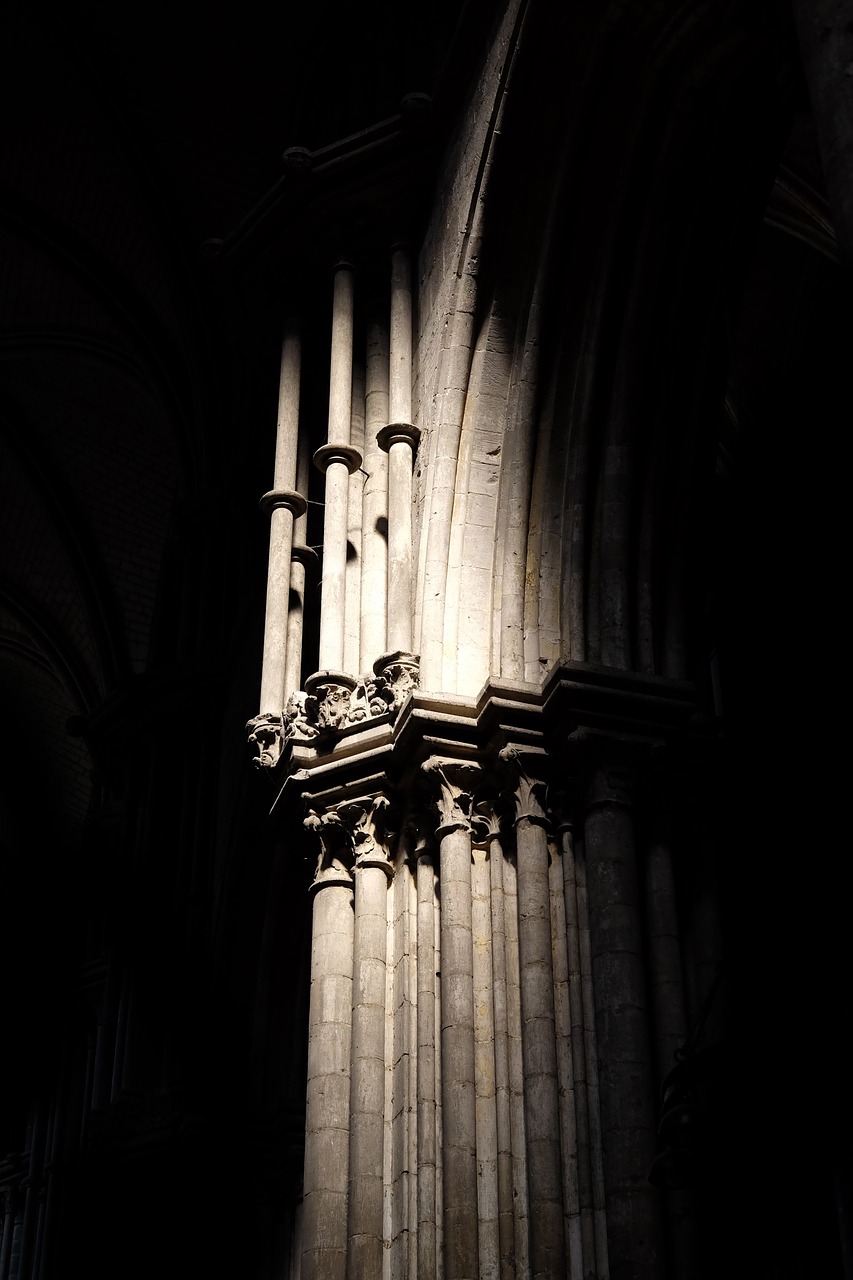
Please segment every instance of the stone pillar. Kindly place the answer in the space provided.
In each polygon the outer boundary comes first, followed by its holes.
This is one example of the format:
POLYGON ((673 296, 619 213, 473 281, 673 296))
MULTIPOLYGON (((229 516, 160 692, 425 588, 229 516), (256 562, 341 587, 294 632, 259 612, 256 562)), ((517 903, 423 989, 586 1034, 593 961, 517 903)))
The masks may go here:
MULTIPOLYGON (((302 685, 302 654, 306 569, 317 564, 317 553, 307 546, 307 512, 303 511, 295 518, 291 554, 290 583, 284 689, 285 700, 302 685)), ((297 469, 296 484, 298 493, 307 495, 309 484, 310 456, 307 437, 303 434, 299 441, 297 456, 297 469)))
POLYGON ((415 848, 417 885, 417 1131, 418 1138, 417 1197, 418 1276, 431 1277, 437 1274, 437 1100, 436 1026, 435 871, 433 850, 421 833, 415 848))
POLYGON ((476 1114, 471 877, 472 852, 471 833, 472 788, 480 772, 472 763, 430 757, 424 765, 425 774, 432 783, 439 816, 436 838, 439 842, 441 911, 440 953, 441 993, 441 1064, 444 1280, 479 1280, 476 1114))
POLYGON ((380 795, 339 804, 337 811, 349 828, 355 852, 354 891, 352 1065, 350 1100, 348 1234, 347 1245, 347 1280, 374 1280, 382 1274, 383 1259, 385 1048, 386 1018, 387 886, 394 870, 385 847, 384 817, 389 801, 380 795))
MULTIPOLYGON (((363 523, 363 500, 366 473, 360 464, 349 476, 348 496, 345 589, 345 610, 344 671, 360 673, 361 591, 363 523)), ((353 359, 350 444, 363 458, 365 450, 365 406, 366 396, 364 359, 360 356, 353 359)))
POLYGON ((361 601, 361 646, 359 671, 369 671, 376 659, 388 649, 386 634, 388 537, 388 459, 378 442, 378 433, 388 422, 388 327, 374 318, 368 323, 366 376, 364 469, 366 473, 363 494, 361 601))
POLYGON ((275 464, 273 489, 263 496, 260 507, 270 515, 270 541, 260 711, 262 715, 280 716, 289 691, 286 686, 288 624, 294 520, 306 511, 305 497, 295 491, 300 387, 300 340, 295 321, 287 320, 282 346, 275 464))
MULTIPOLYGON (((676 1066, 676 1051, 684 1047, 688 1033, 672 852, 671 823, 667 812, 659 812, 656 817, 645 865, 645 898, 649 940, 650 982, 654 1019, 654 1047, 658 1090, 669 1072, 676 1066)), ((679 1279, 689 1280, 697 1273, 691 1209, 691 1196, 687 1190, 666 1190, 664 1194, 672 1266, 679 1279)))
POLYGON ((411 652, 413 642, 412 463, 420 431, 411 424, 412 293, 410 253, 405 246, 395 246, 392 255, 392 280, 390 341, 389 424, 378 433, 379 446, 388 453, 388 539, 387 644, 389 651, 411 652))
POLYGON ((302 1267, 300 1280, 345 1280, 347 1267, 349 1155, 353 947, 353 914, 352 841, 338 814, 333 811, 321 816, 311 812, 304 825, 319 838, 321 848, 312 890, 314 896, 312 932, 306 1108, 306 1138, 303 1189, 302 1267))
POLYGON ((549 861, 544 800, 545 782, 541 774, 547 758, 544 751, 508 746, 499 753, 513 775, 518 877, 518 920, 526 1131, 530 1218, 530 1267, 533 1280, 563 1280, 566 1262, 561 1163, 561 1152, 549 876, 549 861))
MULTIPOLYGON (((566 942, 572 1053, 572 1063, 575 1121, 575 1152, 577 1191, 577 1207, 582 1263, 580 1274, 604 1275, 597 1265, 595 1236, 590 1114, 587 1074, 587 1052, 581 955, 580 909, 578 900, 574 822, 568 808, 568 801, 564 799, 558 829, 562 853, 563 889, 566 919, 566 942)), ((570 1215, 570 1243, 575 1239, 575 1227, 570 1215)))
POLYGON ((12 1251, 12 1247, 19 1197, 18 1189, 13 1186, 5 1186, 2 1191, 3 1211, 2 1241, 0 1245, 0 1280, 10 1280, 10 1266, 12 1251))
POLYGON ((353 324, 353 272, 349 263, 339 262, 335 269, 332 327, 328 440, 314 455, 315 465, 325 473, 325 495, 319 659, 319 669, 327 673, 342 670, 344 663, 346 567, 349 475, 361 465, 361 456, 350 444, 352 398, 353 324))
POLYGON ((851 111, 850 67, 853 63, 853 12, 849 0, 792 0, 792 9, 796 24, 804 73, 811 101, 824 174, 842 259, 848 271, 853 269, 853 117, 851 111))
POLYGON ((590 779, 585 818, 585 845, 588 880, 590 937, 594 986, 609 1261, 611 1280, 651 1280, 663 1274, 658 1198, 647 1177, 655 1155, 654 1081, 650 1058, 648 1006, 646 996, 632 808, 632 780, 627 770, 598 766, 590 779))
POLYGON ((515 1206, 513 1167, 512 1112, 509 1028, 509 987, 507 975, 507 931, 504 874, 505 861, 497 816, 489 805, 489 829, 487 837, 489 850, 492 960, 492 996, 494 1027, 494 1056, 498 1205, 498 1232, 501 1280, 513 1280, 516 1275, 515 1206))

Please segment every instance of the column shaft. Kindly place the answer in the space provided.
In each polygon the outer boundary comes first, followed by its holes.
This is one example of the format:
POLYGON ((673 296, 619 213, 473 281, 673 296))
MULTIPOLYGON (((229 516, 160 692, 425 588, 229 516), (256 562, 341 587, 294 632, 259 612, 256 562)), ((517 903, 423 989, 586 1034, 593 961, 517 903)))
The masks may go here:
POLYGON ((662 1273, 658 1197, 646 1178, 655 1154, 654 1088, 651 1066, 632 813, 627 775, 599 767, 593 778, 585 825, 593 979, 594 985, 610 1274, 614 1280, 651 1280, 662 1273))
POLYGON ((294 518, 292 510, 277 506, 271 511, 264 641, 260 706, 260 713, 280 714, 285 701, 285 674, 287 658, 287 634, 294 518))
POLYGON ((411 652, 413 639, 412 560, 412 471, 413 453, 418 433, 411 423, 412 291, 410 255, 406 248, 399 246, 392 252, 392 266, 389 377, 389 424, 380 435, 380 445, 389 452, 388 477, 388 576, 387 641, 389 651, 411 652))
MULTIPOLYGON (((275 506, 271 512, 268 576, 260 705, 261 713, 280 714, 287 695, 285 686, 291 558, 294 515, 293 510, 275 506)), ((287 321, 282 344, 273 493, 293 492, 296 481, 296 470, 300 384, 300 340, 294 322, 287 321)))
MULTIPOLYGON (((292 692, 302 688, 302 653, 306 567, 303 559, 294 554, 292 549, 290 573, 286 660, 284 686, 285 703, 292 692)), ((306 496, 309 488, 310 455, 307 437, 303 436, 299 442, 296 479, 297 491, 306 496)), ((303 512, 295 518, 293 533, 293 549, 304 548, 307 540, 307 512, 303 512)))
POLYGON ((530 1205, 531 1275, 535 1279, 562 1280, 565 1274, 565 1242, 563 1217, 560 1136, 547 837, 544 827, 524 816, 517 821, 519 948, 522 1028, 525 1086, 525 1117, 530 1205))
POLYGON ((334 278, 331 344, 329 409, 327 441, 331 444, 350 444, 352 400, 353 333, 354 319, 354 275, 350 264, 341 262, 336 265, 334 278))
MULTIPOLYGON (((686 1044, 687 1025, 680 942, 671 846, 666 832, 658 830, 649 847, 645 871, 646 911, 649 935, 650 981, 654 1015, 654 1041, 658 1088, 676 1063, 675 1052, 686 1044)), ((679 1279, 689 1280, 697 1272, 692 1215, 692 1196, 688 1190, 666 1190, 664 1194, 671 1261, 679 1279)))
POLYGON ((513 1176, 507 974, 505 903, 503 884, 504 857, 499 840, 494 839, 490 847, 493 1001, 495 1043, 494 1047, 498 1178, 498 1216, 501 1280, 514 1280, 515 1272, 513 1176))
POLYGON ((392 249, 389 387, 389 420, 393 423, 411 423, 412 351, 412 285, 411 256, 408 249, 401 245, 392 249))
POLYGON ((330 461, 326 471, 322 574, 320 635, 319 644, 319 670, 342 670, 344 661, 344 633, 346 586, 347 507, 348 500, 349 469, 344 461, 330 461))
POLYGON ((366 473, 363 495, 361 602, 361 630, 360 671, 369 671, 374 661, 387 650, 386 633, 386 614, 388 546, 388 470, 387 455, 378 444, 377 434, 388 423, 388 335, 386 326, 374 321, 368 325, 367 348, 364 468, 366 473))
POLYGON ((440 850, 441 919, 442 1103, 443 1126, 444 1280, 479 1280, 476 1138, 476 1097, 474 1067, 474 1021, 471 874, 471 842, 469 830, 456 827, 442 834, 440 850))
POLYGON ((389 651, 411 651, 412 645, 412 445, 409 439, 401 439, 392 443, 389 450, 388 469, 389 513, 387 635, 389 651))
POLYGON ((350 447, 352 403, 353 337, 353 271, 347 263, 338 263, 335 269, 331 345, 329 410, 327 443, 315 456, 315 461, 326 473, 322 574, 319 666, 321 670, 341 670, 344 666, 349 476, 361 459, 350 447))
POLYGON ((437 1154, 436 1127, 436 1049, 435 1026, 436 1003, 435 900, 435 878, 432 860, 427 854, 420 854, 417 864, 417 1117, 418 1151, 417 1176, 418 1188, 418 1276, 431 1277, 437 1274, 436 1223, 437 1198, 436 1169, 437 1154))
POLYGON ((347 1195, 349 1171, 350 1080, 353 932, 352 887, 333 881, 319 886, 314 897, 309 1022, 305 1165, 303 1197, 303 1251, 301 1280, 345 1280, 347 1252, 347 1195))
MULTIPOLYGON (((363 496, 365 477, 363 469, 357 466, 350 475, 348 486, 347 541, 345 550, 346 560, 344 670, 351 673, 360 672, 361 591, 363 520, 363 496)), ((365 439, 365 372, 363 360, 353 361, 350 443, 363 458, 365 439)))
POLYGON ((386 958, 387 934, 386 918, 387 874, 380 866, 356 867, 355 875, 353 956, 354 1005, 353 1010, 350 1118, 347 1280, 375 1280, 382 1272, 383 1242, 383 1201, 386 958))
POLYGON ((593 1209, 593 1186, 591 1160, 590 1122, 586 1064, 587 1054, 580 944, 579 911, 576 883, 575 849, 572 830, 564 827, 562 834, 564 893, 566 908, 566 932, 571 1020, 572 1058, 575 1103, 577 1180, 583 1266, 582 1275, 595 1268, 596 1254, 593 1209))

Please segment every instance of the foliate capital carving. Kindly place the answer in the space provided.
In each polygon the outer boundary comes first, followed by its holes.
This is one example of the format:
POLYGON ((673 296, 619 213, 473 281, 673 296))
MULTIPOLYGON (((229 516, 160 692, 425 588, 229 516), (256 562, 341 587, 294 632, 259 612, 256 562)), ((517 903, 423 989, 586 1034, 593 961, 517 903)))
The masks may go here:
POLYGON ((560 835, 565 832, 572 834, 575 830, 581 797, 579 787, 573 779, 548 785, 546 794, 547 798, 547 811, 556 834, 560 835))
POLYGON ((4 1216, 14 1216, 20 1206, 22 1199, 21 1193, 19 1187, 14 1184, 8 1184, 0 1188, 0 1203, 2 1203, 2 1211, 4 1216))
POLYGON ((393 867, 388 848, 392 834, 388 825, 390 802, 384 795, 357 798, 337 805, 336 812, 347 827, 350 836, 356 868, 379 867, 391 878, 393 867))
POLYGON ((318 839, 320 846, 314 879, 311 887, 313 891, 332 885, 343 885, 352 888, 352 869, 354 858, 354 847, 352 837, 340 815, 334 809, 322 815, 311 809, 304 821, 305 829, 318 839))
POLYGON ((428 812, 419 809, 409 813, 404 826, 404 830, 407 846, 407 860, 413 870, 421 860, 434 861, 436 852, 434 835, 435 823, 428 812))
POLYGON ((633 803, 633 789, 634 779, 631 769, 615 767, 601 767, 594 770, 589 782, 586 805, 587 811, 602 808, 631 808, 633 803))
POLYGON ((514 786, 511 795, 514 802, 516 826, 523 819, 544 827, 548 825, 546 790, 547 756, 545 750, 508 744, 499 753, 499 758, 506 768, 514 786))
POLYGON ((388 702, 388 708, 393 712, 398 712, 412 691, 419 687, 419 655, 404 651, 396 651, 383 655, 374 664, 374 672, 381 695, 388 702))
POLYGON ((319 733, 318 698, 301 691, 294 691, 289 697, 283 716, 285 737, 300 742, 312 741, 319 733))
POLYGON ((258 752, 252 761, 256 768, 274 768, 280 758, 286 734, 283 714, 262 713, 247 722, 248 742, 258 752))
POLYGON ((479 828, 482 824, 478 814, 474 813, 473 803, 475 788, 481 777, 480 766, 472 762, 430 756, 422 766, 423 774, 431 789, 433 801, 438 811, 439 824, 435 834, 438 839, 455 830, 464 830, 474 834, 475 824, 479 828))
POLYGON ((489 849, 493 841, 500 838, 501 832, 500 815, 494 803, 488 799, 483 799, 476 802, 474 806, 472 839, 475 845, 489 849))
POLYGON ((342 728, 347 721, 350 709, 352 694, 356 684, 355 678, 341 672, 327 671, 320 671, 306 679, 306 706, 308 698, 314 700, 310 711, 318 732, 326 732, 342 728))

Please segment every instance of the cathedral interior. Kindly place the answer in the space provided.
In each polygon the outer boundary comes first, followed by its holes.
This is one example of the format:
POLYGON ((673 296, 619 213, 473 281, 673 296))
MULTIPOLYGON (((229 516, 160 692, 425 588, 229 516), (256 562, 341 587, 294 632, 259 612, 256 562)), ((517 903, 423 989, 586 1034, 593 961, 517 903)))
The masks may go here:
MULTIPOLYGON (((0 176, 0 897, 3 989, 0 1064, 0 1280, 240 1275, 245 1280, 534 1280, 853 1277, 850 941, 840 816, 846 685, 820 676, 844 635, 846 465, 832 441, 851 416, 853 200, 853 7, 844 0, 609 0, 599 5, 522 0, 438 0, 433 5, 170 6, 122 12, 100 0, 37 1, 3 11, 0 176), (311 1000, 337 982, 318 940, 339 930, 327 905, 356 879, 348 992, 368 982, 367 883, 434 928, 446 1021, 409 1053, 410 1083, 398 1084, 395 1060, 346 1059, 345 1080, 386 1080, 376 1168, 367 1158, 371 1115, 325 1119, 310 1045, 322 1042, 311 1000), (275 655, 272 523, 303 539, 295 684, 258 695, 275 655), (323 465, 278 476, 287 325, 299 314, 299 437, 323 465), (365 476, 364 525, 343 527, 339 581, 363 574, 332 642, 332 495, 365 476), (457 1027, 452 912, 466 891, 475 1011, 467 1041, 457 1027), (497 798, 488 837, 473 818, 535 761, 547 763, 549 797, 508 820, 497 798), (505 926, 495 894, 537 895, 534 863, 552 883, 547 964, 524 910, 505 926), (338 306, 354 281, 345 440, 332 435, 338 306), (381 861, 358 798, 372 767, 402 815, 381 861), (497 939, 515 928, 519 1034, 499 1035, 497 939), (580 1074, 570 943, 590 937, 586 1075, 580 1074), (573 848, 589 865, 589 922, 552 896, 573 848), (489 1014, 478 1014, 478 884, 491 874, 489 1014), (449 1115, 455 1089, 477 1127, 469 1151, 448 1119, 430 1156, 420 1104, 449 1115), (372 670, 379 682, 333 686, 368 700, 343 728, 327 704, 330 673, 372 670), (420 654, 420 682, 398 694, 381 651, 420 654), (367 573, 369 555, 404 545, 402 568, 382 568, 376 632, 367 573), (417 845, 413 800, 435 778, 439 821, 417 845), (376 438, 387 452, 390 501, 367 509, 376 438), (344 1132, 343 1184, 311 1152, 344 1132), (396 349, 389 307, 405 294, 416 317, 396 349), (464 1074, 486 1052, 499 1075, 492 1095, 464 1074), (423 1094, 421 1067, 440 1040, 442 1064, 423 1094), (533 1138, 540 1103, 561 1138, 533 1138), (311 686, 299 715, 286 721, 287 696, 311 686), (561 785, 580 817, 554 819, 561 785), (411 370, 395 385, 395 351, 410 350, 411 370), (631 840, 620 781, 632 773, 631 840), (383 331, 391 373, 375 381, 383 331)), ((340 1025, 395 1045, 401 1022, 390 1002, 376 1025, 355 996, 340 1025)), ((389 907, 387 970, 410 960, 420 1000, 428 988, 389 907)))

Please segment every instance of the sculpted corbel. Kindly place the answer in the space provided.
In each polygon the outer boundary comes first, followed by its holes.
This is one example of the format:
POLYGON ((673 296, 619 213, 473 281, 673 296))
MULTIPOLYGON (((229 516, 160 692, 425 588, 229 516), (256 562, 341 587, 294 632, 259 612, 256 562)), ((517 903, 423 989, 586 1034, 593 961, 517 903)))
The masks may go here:
POLYGON ((252 761, 256 768, 274 768, 280 758, 286 734, 284 716, 271 713, 262 713, 247 722, 248 740, 258 753, 252 761))

